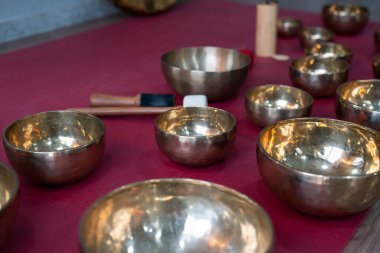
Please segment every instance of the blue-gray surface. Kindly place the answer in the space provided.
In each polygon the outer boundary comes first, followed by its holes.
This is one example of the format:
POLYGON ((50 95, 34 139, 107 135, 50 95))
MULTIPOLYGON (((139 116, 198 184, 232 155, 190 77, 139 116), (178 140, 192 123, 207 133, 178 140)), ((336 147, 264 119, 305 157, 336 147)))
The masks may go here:
MULTIPOLYGON (((120 11, 107 0, 66 0, 62 1, 46 0, 19 0, 15 1, 9 0, 0 0, 0 43, 14 40, 29 36, 54 30, 93 19, 113 14, 120 11)), ((328 0, 279 0, 280 8, 290 9, 314 12, 319 12, 324 4, 332 2, 328 0)), ((380 20, 380 0, 351 0, 350 2, 364 5, 369 7, 371 12, 371 20, 380 20)), ((260 0, 236 0, 234 1, 254 4, 260 2, 260 0)), ((340 0, 339 2, 348 2, 340 0)))

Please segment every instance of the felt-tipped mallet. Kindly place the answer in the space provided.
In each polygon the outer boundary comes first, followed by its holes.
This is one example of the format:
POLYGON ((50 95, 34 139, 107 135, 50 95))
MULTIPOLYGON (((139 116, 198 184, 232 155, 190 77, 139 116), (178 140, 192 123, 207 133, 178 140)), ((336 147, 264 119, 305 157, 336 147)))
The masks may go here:
POLYGON ((175 96, 171 94, 156 94, 142 93, 135 96, 118 96, 96 93, 90 95, 90 107, 117 107, 130 106, 153 107, 169 107, 175 105, 175 96))

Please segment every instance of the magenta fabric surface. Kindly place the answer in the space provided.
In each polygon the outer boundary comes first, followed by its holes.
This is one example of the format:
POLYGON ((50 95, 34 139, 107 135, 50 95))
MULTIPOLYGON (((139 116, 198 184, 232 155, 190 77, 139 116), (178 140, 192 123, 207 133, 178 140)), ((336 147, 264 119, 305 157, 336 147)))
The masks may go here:
MULTIPOLYGON (((179 165, 171 161, 159 151, 154 138, 154 116, 103 117, 107 136, 106 151, 100 164, 90 176, 72 185, 54 188, 36 187, 21 177, 20 205, 17 219, 10 238, 2 252, 15 253, 80 252, 78 240, 78 224, 85 209, 100 196, 122 185, 147 179, 172 177, 201 179, 231 187, 247 195, 260 204, 269 214, 274 224, 276 239, 275 252, 341 252, 362 220, 365 213, 338 219, 324 219, 301 214, 288 208, 278 200, 260 178, 256 160, 256 142, 260 129, 247 120, 244 105, 244 96, 248 89, 261 84, 278 83, 291 85, 288 72, 290 61, 275 61, 271 59, 255 58, 254 66, 247 79, 236 95, 227 100, 209 104, 230 112, 237 118, 237 136, 234 148, 224 161, 205 168, 192 168, 179 165)), ((95 92, 123 95, 134 95, 141 92, 160 93, 173 92, 166 83, 160 69, 160 57, 164 52, 181 47, 210 45, 232 48, 254 48, 255 22, 255 7, 214 0, 193 0, 180 5, 162 15, 133 17, 109 26, 0 56, 0 95, 1 107, 0 128, 2 132, 12 121, 29 114, 45 111, 87 106, 90 93, 95 92)), ((354 50, 349 80, 372 78, 371 64, 375 51, 372 35, 377 24, 369 24, 362 33, 353 37, 337 37, 335 41, 344 43, 354 50)), ((312 116, 335 118, 334 107, 334 97, 323 99, 316 99, 312 116)), ((289 55, 291 59, 302 56, 303 52, 297 39, 279 39, 278 53, 289 55)), ((281 10, 280 16, 300 17, 305 26, 322 24, 319 15, 281 10)), ((3 147, 0 147, 0 160, 8 164, 3 147)))

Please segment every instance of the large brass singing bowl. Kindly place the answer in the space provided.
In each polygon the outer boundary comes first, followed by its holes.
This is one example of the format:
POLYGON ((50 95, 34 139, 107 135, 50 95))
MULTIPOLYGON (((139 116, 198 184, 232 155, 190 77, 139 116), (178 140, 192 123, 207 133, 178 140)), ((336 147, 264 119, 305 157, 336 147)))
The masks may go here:
POLYGON ((48 185, 60 185, 74 182, 86 176, 92 171, 99 161, 103 153, 105 144, 105 131, 103 123, 97 118, 91 115, 83 113, 70 111, 50 111, 27 116, 14 122, 6 129, 3 140, 7 156, 14 169, 33 183, 48 185))
POLYGON ((335 32, 341 34, 350 35, 355 34, 359 32, 367 25, 369 18, 369 9, 363 6, 346 3, 334 3, 326 5, 322 8, 322 18, 324 22, 325 26, 329 28, 335 32))
POLYGON ((368 208, 380 197, 380 163, 379 159, 380 147, 380 134, 372 129, 356 124, 338 120, 318 118, 297 118, 278 122, 263 129, 260 134, 257 146, 257 157, 259 169, 263 179, 276 195, 286 204, 292 208, 305 213, 320 216, 343 216, 353 214, 368 208))
POLYGON ((283 85, 263 85, 252 88, 248 91, 245 98, 245 106, 248 117, 257 125, 261 127, 274 123, 278 121, 291 118, 304 117, 310 116, 312 109, 313 101, 313 97, 305 91, 294 87, 283 85))
POLYGON ((229 113, 220 109, 208 107, 187 107, 183 108, 170 110, 161 114, 156 118, 155 125, 155 133, 156 141, 160 149, 167 157, 180 164, 192 166, 205 166, 222 160, 230 150, 234 143, 236 132, 236 119, 229 113))
POLYGON ((4 244, 8 237, 15 219, 17 213, 18 203, 19 182, 18 177, 15 172, 4 164, 0 162, 0 249, 4 244))
POLYGON ((307 56, 292 60, 289 71, 291 80, 292 80, 293 84, 304 90, 308 92, 315 97, 324 97, 334 95, 338 86, 338 85, 346 81, 348 77, 349 65, 347 62, 341 60, 335 59, 322 59, 317 57, 307 56))
POLYGON ((339 86, 337 90, 336 112, 337 118, 344 120, 353 122, 369 127, 378 131, 380 131, 380 80, 358 80, 345 83, 339 86))
POLYGON ((330 43, 317 43, 310 46, 305 49, 305 54, 309 56, 311 56, 318 57, 323 59, 327 59, 331 58, 338 59, 345 61, 349 63, 351 62, 352 54, 352 50, 348 47, 338 43, 328 42, 330 43))
POLYGON ((248 73, 250 64, 250 59, 247 55, 243 54, 236 50, 216 47, 193 47, 191 48, 184 48, 178 49, 165 53, 161 58, 161 64, 163 73, 167 81, 171 88, 181 95, 206 95, 209 101, 225 99, 233 95, 244 82, 248 73))
POLYGON ((274 247, 274 232, 270 218, 260 206, 246 196, 238 192, 220 185, 202 181, 186 179, 160 179, 140 182, 123 186, 107 194, 92 204, 82 217, 79 228, 79 235, 80 245, 84 253, 127 253, 131 252, 146 253, 253 253, 272 252, 274 247))

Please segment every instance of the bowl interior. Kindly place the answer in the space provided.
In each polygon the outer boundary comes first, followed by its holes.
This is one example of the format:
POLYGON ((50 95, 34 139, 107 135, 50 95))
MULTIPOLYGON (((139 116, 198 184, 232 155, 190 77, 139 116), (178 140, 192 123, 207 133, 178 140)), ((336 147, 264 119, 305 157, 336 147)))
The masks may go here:
POLYGON ((338 4, 333 4, 327 5, 325 9, 324 7, 325 12, 329 13, 331 15, 340 17, 345 18, 347 18, 347 16, 356 17, 354 16, 359 16, 364 14, 368 14, 369 10, 365 7, 364 6, 356 5, 348 3, 340 3, 338 4))
POLYGON ((341 57, 346 56, 352 54, 352 50, 347 47, 340 44, 334 43, 317 43, 309 47, 307 50, 307 54, 317 56, 319 56, 323 58, 328 58, 341 57))
POLYGON ((236 123, 234 118, 231 114, 219 109, 207 107, 185 107, 187 108, 176 109, 168 111, 159 115, 156 120, 156 127, 162 131, 174 135, 184 136, 201 137, 203 136, 208 137, 219 135, 231 131, 235 127, 236 123))
POLYGON ((379 157, 379 146, 380 140, 379 133, 355 124, 334 120, 310 118, 298 119, 282 121, 270 126, 263 130, 259 137, 259 144, 270 158, 284 165, 288 168, 318 175, 333 176, 360 176, 379 172, 380 168, 379 157))
POLYGON ((294 60, 291 64, 291 68, 298 71, 298 72, 311 74, 315 75, 319 75, 345 72, 349 67, 348 63, 344 61, 332 58, 330 59, 320 59, 317 57, 301 57, 301 58, 294 60))
POLYGON ((18 190, 19 184, 16 174, 10 171, 6 166, 1 163, 0 164, 0 211, 13 199, 16 194, 18 190))
POLYGON ((359 106, 368 110, 376 111, 380 111, 380 80, 364 80, 360 81, 356 81, 345 83, 338 87, 337 94, 343 99, 355 105, 359 106))
POLYGON ((232 249, 236 252, 268 252, 272 238, 272 228, 270 220, 263 210, 256 204, 240 194, 223 187, 204 182, 198 182, 194 180, 174 179, 162 179, 143 182, 120 188, 95 203, 86 213, 82 219, 80 229, 81 246, 91 252, 198 252, 227 252, 232 249))
POLYGON ((86 114, 76 112, 64 111, 51 111, 53 112, 38 113, 18 120, 9 126, 6 131, 4 137, 4 141, 18 149, 39 152, 45 152, 72 149, 87 145, 94 141, 98 140, 104 133, 104 127, 100 120, 93 116, 86 114))
POLYGON ((312 96, 302 90, 288 86, 280 85, 263 85, 255 88, 248 92, 247 97, 248 101, 257 105, 275 109, 286 109, 291 110, 304 108, 310 106, 313 102, 312 96))
POLYGON ((236 50, 223 48, 213 47, 196 47, 192 48, 183 48, 172 51, 167 53, 162 56, 162 62, 172 67, 184 70, 200 71, 211 72, 225 72, 239 69, 244 68, 249 66, 250 62, 249 57, 243 54, 236 50))
POLYGON ((301 34, 301 35, 306 38, 314 41, 319 40, 326 40, 332 38, 334 35, 335 34, 331 31, 325 28, 321 27, 309 27, 304 29, 303 30, 301 34))

